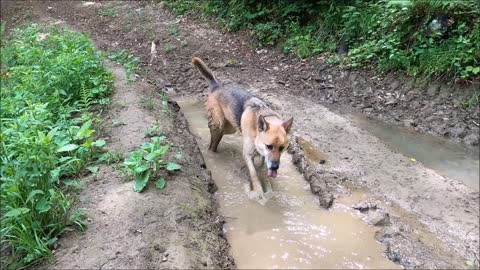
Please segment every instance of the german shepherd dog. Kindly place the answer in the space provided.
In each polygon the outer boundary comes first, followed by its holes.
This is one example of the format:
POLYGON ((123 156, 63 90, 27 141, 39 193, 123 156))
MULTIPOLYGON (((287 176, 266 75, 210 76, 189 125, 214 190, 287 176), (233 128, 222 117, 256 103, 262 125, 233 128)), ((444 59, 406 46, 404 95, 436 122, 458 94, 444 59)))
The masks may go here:
POLYGON ((258 153, 262 158, 262 164, 266 163, 267 167, 267 175, 270 177, 277 177, 277 171, 279 167, 281 155, 288 145, 288 139, 287 135, 290 131, 293 121, 293 117, 286 121, 282 120, 279 114, 272 110, 266 103, 245 90, 243 87, 235 83, 231 83, 222 85, 214 76, 211 71, 199 57, 193 57, 192 62, 199 70, 208 83, 210 88, 206 104, 208 116, 208 122, 211 138, 209 146, 210 151, 216 152, 220 141, 225 134, 232 134, 239 130, 242 134, 243 140, 243 157, 249 170, 250 178, 250 197, 263 198, 263 189, 254 166, 254 156, 258 153))

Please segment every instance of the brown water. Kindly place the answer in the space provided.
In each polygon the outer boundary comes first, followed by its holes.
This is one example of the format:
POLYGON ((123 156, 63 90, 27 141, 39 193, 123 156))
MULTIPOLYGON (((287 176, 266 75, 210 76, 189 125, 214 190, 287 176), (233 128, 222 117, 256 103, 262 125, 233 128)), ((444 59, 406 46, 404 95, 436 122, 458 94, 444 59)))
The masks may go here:
POLYGON ((312 195, 308 185, 291 161, 291 156, 287 154, 282 155, 279 177, 271 181, 271 190, 268 195, 268 201, 259 203, 248 199, 245 188, 248 182, 248 174, 241 156, 241 138, 238 134, 226 136, 222 139, 217 154, 207 151, 209 136, 205 110, 202 103, 191 99, 179 99, 178 102, 189 123, 191 132, 196 136, 207 165, 218 188, 216 196, 221 208, 221 213, 228 218, 224 228, 238 268, 283 268, 380 268, 384 269, 401 268, 384 257, 383 253, 386 248, 374 240, 374 229, 361 220, 358 213, 349 208, 352 202, 336 203, 333 209, 328 211, 319 208, 316 196, 312 195))

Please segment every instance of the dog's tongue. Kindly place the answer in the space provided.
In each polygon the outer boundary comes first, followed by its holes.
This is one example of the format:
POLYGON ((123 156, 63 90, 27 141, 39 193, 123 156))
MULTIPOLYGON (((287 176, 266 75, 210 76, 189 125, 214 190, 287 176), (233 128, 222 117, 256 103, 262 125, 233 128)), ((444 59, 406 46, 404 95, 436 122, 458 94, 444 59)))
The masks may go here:
POLYGON ((277 177, 277 170, 268 169, 268 175, 269 177, 273 177, 273 178, 277 177))

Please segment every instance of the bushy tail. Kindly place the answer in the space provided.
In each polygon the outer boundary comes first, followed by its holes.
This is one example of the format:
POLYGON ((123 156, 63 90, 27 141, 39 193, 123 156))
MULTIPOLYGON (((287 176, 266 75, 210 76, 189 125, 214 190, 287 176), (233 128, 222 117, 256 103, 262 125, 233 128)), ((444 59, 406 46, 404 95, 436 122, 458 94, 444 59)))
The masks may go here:
POLYGON ((193 57, 192 62, 199 70, 201 73, 206 79, 209 84, 210 88, 213 90, 219 86, 219 84, 218 82, 211 71, 199 57, 193 57))

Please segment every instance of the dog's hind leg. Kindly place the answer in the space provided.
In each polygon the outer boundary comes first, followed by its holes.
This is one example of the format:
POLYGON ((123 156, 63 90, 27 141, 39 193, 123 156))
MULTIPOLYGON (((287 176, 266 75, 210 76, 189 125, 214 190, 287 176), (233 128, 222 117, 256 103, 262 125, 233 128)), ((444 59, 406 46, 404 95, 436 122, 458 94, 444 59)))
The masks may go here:
POLYGON ((208 126, 210 130, 210 135, 211 135, 209 148, 208 148, 210 151, 217 152, 218 145, 220 142, 223 136, 223 131, 225 120, 224 114, 223 113, 219 107, 210 105, 211 104, 207 103, 208 122, 208 126))
POLYGON ((210 135, 211 135, 209 147, 208 149, 211 151, 216 152, 219 144, 223 136, 223 134, 221 128, 214 127, 210 127, 210 135))

